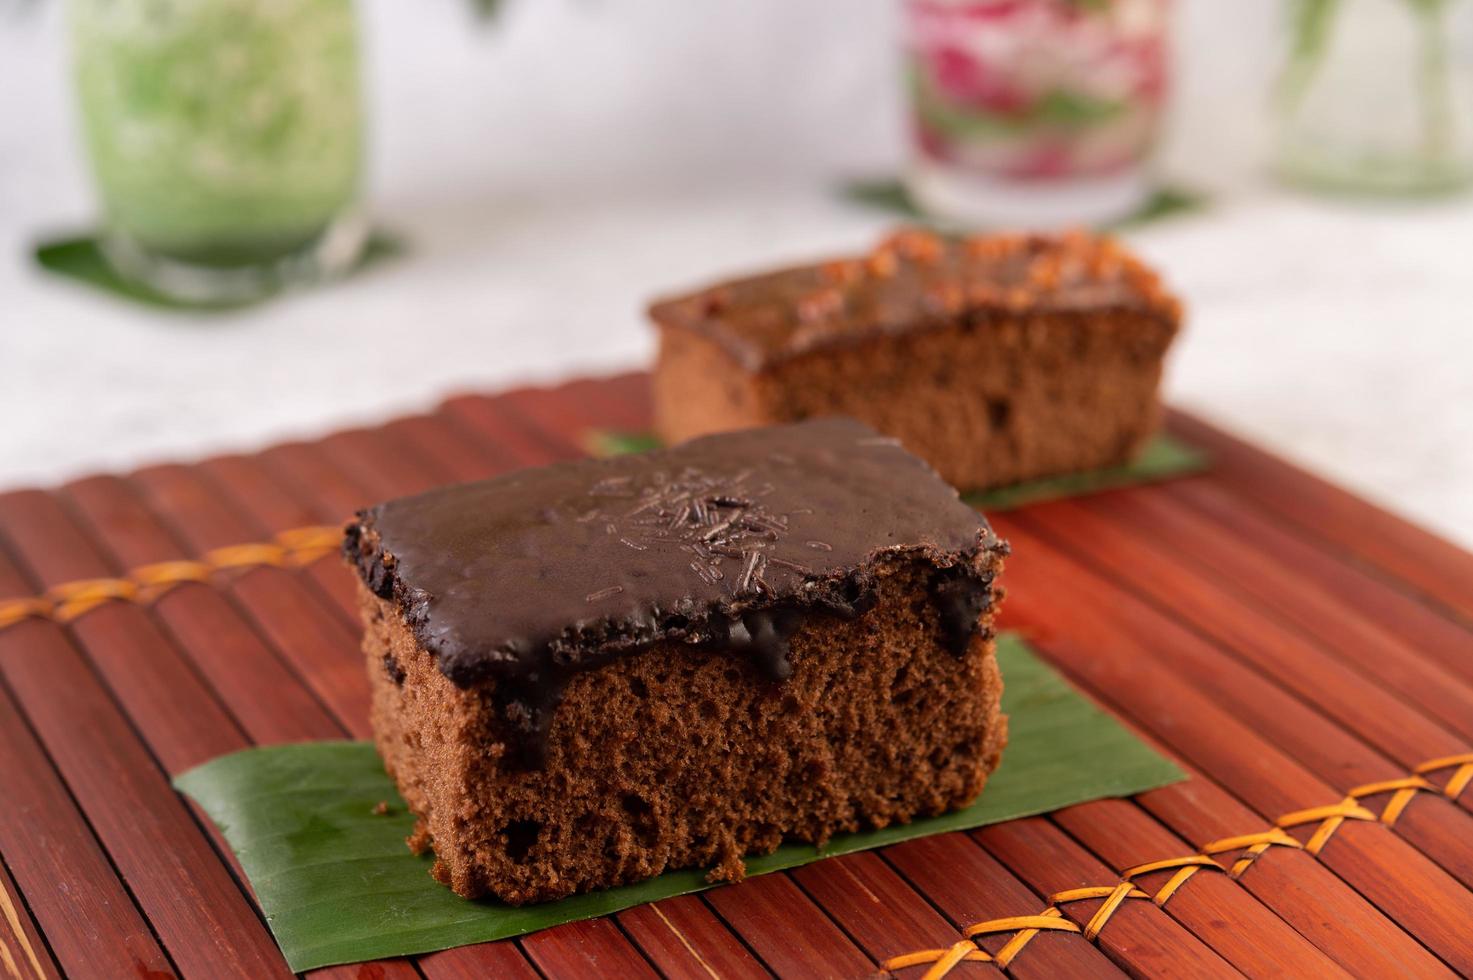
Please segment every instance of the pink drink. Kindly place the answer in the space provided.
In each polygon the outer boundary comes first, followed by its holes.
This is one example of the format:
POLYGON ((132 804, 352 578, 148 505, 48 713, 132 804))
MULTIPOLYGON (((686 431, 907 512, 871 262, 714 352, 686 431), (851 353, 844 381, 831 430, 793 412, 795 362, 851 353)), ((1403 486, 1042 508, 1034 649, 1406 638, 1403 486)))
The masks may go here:
POLYGON ((906 0, 907 80, 911 96, 912 164, 907 183, 921 206, 941 217, 972 224, 1044 226, 1104 222, 1124 217, 1142 204, 1150 191, 1146 164, 1158 130, 1168 82, 1168 0, 906 0))

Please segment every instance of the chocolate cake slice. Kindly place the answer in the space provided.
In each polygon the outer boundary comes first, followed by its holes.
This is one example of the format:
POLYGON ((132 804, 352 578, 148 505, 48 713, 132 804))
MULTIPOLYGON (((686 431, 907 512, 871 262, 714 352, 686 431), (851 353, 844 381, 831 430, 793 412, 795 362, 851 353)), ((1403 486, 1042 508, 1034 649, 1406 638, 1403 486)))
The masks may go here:
POLYGON ((899 439, 957 487, 979 489, 1127 462, 1159 425, 1158 389, 1164 356, 1179 327, 1180 307, 1153 272, 1109 238, 1076 233, 1059 236, 1016 235, 950 239, 910 229, 892 236, 867 255, 745 278, 654 304, 650 313, 659 331, 659 352, 653 383, 657 430, 667 443, 717 431, 847 414, 899 439))
POLYGON ((419 824, 410 846, 435 850, 434 876, 466 898, 489 894, 516 905, 644 879, 672 868, 709 867, 715 880, 740 879, 743 855, 768 853, 786 839, 820 843, 832 835, 943 812, 971 802, 998 761, 1007 736, 990 628, 1005 545, 924 463, 856 421, 833 419, 718 436, 650 454, 559 464, 389 502, 363 512, 347 529, 345 553, 359 574, 377 746, 419 824))

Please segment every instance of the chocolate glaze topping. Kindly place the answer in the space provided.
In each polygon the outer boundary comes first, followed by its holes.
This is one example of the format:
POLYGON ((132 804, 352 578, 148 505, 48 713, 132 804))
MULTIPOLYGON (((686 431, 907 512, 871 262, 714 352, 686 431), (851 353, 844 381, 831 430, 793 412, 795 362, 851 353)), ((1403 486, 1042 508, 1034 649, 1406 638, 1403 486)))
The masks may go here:
POLYGON ((926 231, 911 229, 893 234, 866 255, 747 277, 653 304, 650 315, 658 324, 697 332, 716 342, 750 371, 793 357, 876 338, 951 325, 963 316, 976 326, 999 314, 1126 309, 1152 314, 1175 323, 1181 314, 1178 302, 1162 286, 1155 273, 1109 238, 1076 233, 1060 235, 995 235, 961 239, 944 238, 926 231))
POLYGON ((464 686, 492 676, 505 718, 522 734, 528 761, 537 762, 547 727, 568 675, 664 639, 698 644, 749 659, 773 681, 788 677, 787 640, 810 614, 857 616, 873 597, 873 564, 888 552, 922 557, 938 569, 932 589, 948 643, 958 655, 965 649, 991 586, 985 553, 1006 550, 981 517, 921 461, 860 423, 845 419, 824 420, 702 438, 672 449, 633 456, 565 463, 392 501, 362 512, 347 529, 344 552, 376 595, 396 602, 417 637, 450 680, 464 686))

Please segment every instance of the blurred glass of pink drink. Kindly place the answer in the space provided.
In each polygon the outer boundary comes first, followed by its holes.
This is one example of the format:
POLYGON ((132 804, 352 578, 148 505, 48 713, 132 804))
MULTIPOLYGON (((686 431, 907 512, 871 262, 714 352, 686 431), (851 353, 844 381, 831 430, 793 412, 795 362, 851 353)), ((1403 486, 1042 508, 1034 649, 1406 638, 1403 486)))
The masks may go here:
POLYGON ((936 216, 966 225, 1048 227, 1103 223, 1126 217, 1143 205, 1151 190, 1147 164, 1159 129, 1168 83, 1168 0, 905 0, 906 68, 911 110, 912 160, 906 181, 916 203, 936 216))

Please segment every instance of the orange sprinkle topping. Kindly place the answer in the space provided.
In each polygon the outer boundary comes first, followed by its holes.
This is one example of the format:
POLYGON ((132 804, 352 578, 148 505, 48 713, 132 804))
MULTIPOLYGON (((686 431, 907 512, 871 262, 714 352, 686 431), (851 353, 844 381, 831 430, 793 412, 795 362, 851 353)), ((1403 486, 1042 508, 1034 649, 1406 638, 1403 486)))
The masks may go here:
POLYGON ((865 268, 869 274, 878 278, 889 278, 894 276, 898 270, 899 262, 896 252, 882 247, 871 253, 865 261, 865 268))
POLYGON ((917 228, 904 228, 891 234, 880 246, 880 250, 894 251, 904 258, 921 263, 932 263, 940 260, 945 251, 945 242, 933 232, 917 228))
POLYGON ((864 264, 858 260, 846 259, 831 261, 823 264, 820 268, 820 277, 826 282, 836 286, 846 286, 859 281, 864 275, 864 264))
POLYGON ((837 288, 825 288, 805 296, 798 301, 798 315, 801 322, 810 323, 827 319, 842 312, 844 307, 844 296, 837 288))

